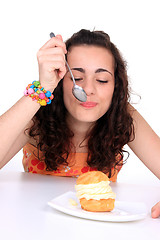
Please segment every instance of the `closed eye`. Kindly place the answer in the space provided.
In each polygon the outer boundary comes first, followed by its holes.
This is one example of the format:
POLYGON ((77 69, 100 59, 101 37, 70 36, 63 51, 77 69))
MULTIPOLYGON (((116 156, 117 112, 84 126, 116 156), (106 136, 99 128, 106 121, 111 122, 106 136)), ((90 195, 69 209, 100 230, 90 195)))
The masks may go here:
POLYGON ((96 80, 100 83, 108 83, 108 80, 96 80))
POLYGON ((83 79, 81 78, 75 78, 75 81, 79 81, 83 79))

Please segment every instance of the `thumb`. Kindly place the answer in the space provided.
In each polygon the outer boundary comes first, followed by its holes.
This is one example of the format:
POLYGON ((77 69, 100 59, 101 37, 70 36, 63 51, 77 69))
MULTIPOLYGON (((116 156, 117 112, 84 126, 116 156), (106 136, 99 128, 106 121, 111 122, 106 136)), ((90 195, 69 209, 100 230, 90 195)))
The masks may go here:
POLYGON ((59 34, 55 36, 57 37, 57 38, 63 41, 63 39, 61 35, 59 34))
MULTIPOLYGON (((55 38, 61 39, 59 40, 63 41, 63 39, 61 35, 59 34, 55 36, 57 37, 55 38)), ((65 55, 67 53, 66 46, 65 44, 65 55)))

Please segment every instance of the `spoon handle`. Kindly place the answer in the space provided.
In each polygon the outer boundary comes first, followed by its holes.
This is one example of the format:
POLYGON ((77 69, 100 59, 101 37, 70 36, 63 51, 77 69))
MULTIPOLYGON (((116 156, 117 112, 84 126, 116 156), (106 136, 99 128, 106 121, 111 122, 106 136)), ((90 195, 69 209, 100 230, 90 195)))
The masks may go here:
POLYGON ((75 85, 76 85, 74 77, 70 68, 67 62, 68 61, 65 61, 67 66, 72 78, 74 86, 75 85))
POLYGON ((55 35, 52 31, 50 34, 50 38, 55 37, 55 35))
MULTIPOLYGON (((74 85, 76 85, 74 77, 70 68, 66 60, 65 61, 67 66, 72 78, 74 85)), ((52 31, 50 34, 50 38, 55 37, 55 35, 52 31)))

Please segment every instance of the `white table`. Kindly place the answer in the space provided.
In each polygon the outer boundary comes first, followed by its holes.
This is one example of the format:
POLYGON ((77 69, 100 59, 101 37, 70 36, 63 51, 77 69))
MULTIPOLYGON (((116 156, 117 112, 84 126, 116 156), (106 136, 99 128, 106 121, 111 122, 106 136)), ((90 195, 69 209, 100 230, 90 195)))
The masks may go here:
MULTIPOLYGON (((101 222, 83 219, 71 216, 60 212, 53 209, 47 205, 48 201, 61 194, 68 191, 74 191, 74 187, 76 179, 68 177, 58 177, 16 172, 6 172, 0 171, 0 239, 27 240, 55 239, 56 240, 62 239, 79 240, 88 239, 86 240, 121 239, 129 239, 160 240, 160 218, 156 219, 152 219, 149 214, 144 220, 122 223, 101 222)), ((117 196, 117 200, 126 201, 142 201, 146 203, 149 212, 154 204, 160 200, 160 184, 147 186, 143 185, 122 183, 111 183, 111 187, 117 196)))

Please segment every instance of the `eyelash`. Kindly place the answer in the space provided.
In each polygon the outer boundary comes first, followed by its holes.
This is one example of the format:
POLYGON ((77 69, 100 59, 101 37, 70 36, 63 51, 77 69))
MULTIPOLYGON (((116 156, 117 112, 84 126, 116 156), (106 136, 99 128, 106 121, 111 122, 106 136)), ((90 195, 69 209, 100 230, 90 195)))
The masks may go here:
MULTIPOLYGON (((108 83, 108 80, 97 80, 95 81, 99 81, 98 82, 103 84, 104 83, 108 83)), ((75 78, 75 81, 80 81, 84 79, 81 78, 75 78)))
POLYGON ((104 81, 105 80, 97 80, 98 82, 103 84, 104 83, 108 83, 108 80, 104 81))
POLYGON ((81 78, 75 78, 75 81, 79 81, 83 79, 81 78))

